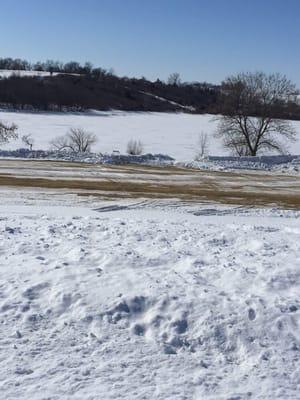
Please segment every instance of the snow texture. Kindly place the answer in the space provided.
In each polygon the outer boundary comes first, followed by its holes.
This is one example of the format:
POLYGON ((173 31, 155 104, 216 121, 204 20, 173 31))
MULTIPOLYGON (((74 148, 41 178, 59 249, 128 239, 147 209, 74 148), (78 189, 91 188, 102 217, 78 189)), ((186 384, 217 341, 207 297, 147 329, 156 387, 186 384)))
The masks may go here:
POLYGON ((216 170, 233 170, 237 169, 256 170, 264 170, 292 174, 299 174, 300 170, 300 155, 288 155, 282 156, 280 155, 272 156, 243 157, 214 156, 209 156, 200 161, 195 161, 184 163, 178 163, 178 165, 182 165, 189 168, 216 170))
POLYGON ((103 205, 94 209, 69 207, 65 202, 65 207, 1 205, 0 209, 1 265, 0 298, 0 341, 1 399, 155 399, 159 400, 208 399, 298 399, 300 387, 300 299, 300 242, 299 213, 290 211, 223 208, 177 207, 173 204, 155 207, 130 207, 124 203, 103 205))

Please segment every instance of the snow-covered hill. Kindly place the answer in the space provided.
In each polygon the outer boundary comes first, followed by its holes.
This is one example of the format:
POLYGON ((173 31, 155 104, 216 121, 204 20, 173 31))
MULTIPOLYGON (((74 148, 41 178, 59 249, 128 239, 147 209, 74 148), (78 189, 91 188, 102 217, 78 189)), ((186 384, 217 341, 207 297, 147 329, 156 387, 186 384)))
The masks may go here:
MULTIPOLYGON (((170 155, 179 161, 192 161, 197 151, 197 145, 199 134, 205 131, 209 136, 208 151, 209 155, 227 155, 220 141, 212 136, 216 129, 216 122, 212 115, 196 115, 181 113, 165 113, 119 112, 92 112, 84 114, 56 113, 0 112, 0 119, 9 122, 15 122, 19 127, 19 135, 32 134, 35 140, 35 149, 48 149, 50 140, 57 136, 64 135, 70 127, 81 127, 97 134, 98 142, 93 149, 97 151, 110 153, 114 150, 118 150, 122 153, 126 152, 127 143, 131 139, 141 140, 144 145, 145 153, 161 153, 170 155)), ((294 154, 300 154, 300 122, 293 122, 298 134, 298 141, 290 146, 290 151, 294 154)), ((21 140, 2 147, 5 149, 23 147, 21 140)))

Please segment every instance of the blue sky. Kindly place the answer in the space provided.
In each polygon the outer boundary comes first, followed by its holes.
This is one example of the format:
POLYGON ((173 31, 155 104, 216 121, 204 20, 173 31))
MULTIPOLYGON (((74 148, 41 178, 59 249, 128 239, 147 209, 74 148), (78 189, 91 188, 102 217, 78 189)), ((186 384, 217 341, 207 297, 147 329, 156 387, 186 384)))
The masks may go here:
POLYGON ((33 61, 51 59, 66 61, 73 60, 83 62, 89 60, 96 66, 107 68, 112 67, 118 75, 166 79, 171 72, 179 72, 184 80, 196 80, 217 83, 227 76, 240 71, 263 70, 267 72, 280 72, 285 74, 300 87, 300 0, 131 0, 20 0, 8 1, 0 0, 1 23, 0 28, 0 57, 19 57, 33 61))

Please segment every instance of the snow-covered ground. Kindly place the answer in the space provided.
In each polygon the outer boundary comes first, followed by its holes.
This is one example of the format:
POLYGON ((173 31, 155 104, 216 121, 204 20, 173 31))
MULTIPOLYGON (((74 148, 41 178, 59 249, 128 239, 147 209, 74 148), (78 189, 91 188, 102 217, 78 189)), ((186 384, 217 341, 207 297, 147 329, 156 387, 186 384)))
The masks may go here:
POLYGON ((25 191, 16 196, 13 190, 0 192, 1 279, 0 284, 0 336, 1 398, 10 399, 149 399, 161 400, 206 399, 298 399, 300 387, 300 336, 299 332, 300 314, 300 243, 299 212, 189 205, 161 201, 142 208, 110 207, 108 203, 92 203, 87 199, 80 205, 61 193, 43 198, 31 191, 25 191))
MULTIPOLYGON (((46 150, 50 147, 49 143, 53 138, 63 135, 72 127, 81 127, 96 134, 99 141, 92 150, 111 153, 115 149, 125 154, 129 139, 141 140, 144 145, 144 153, 167 154, 179 161, 192 161, 198 151, 197 144, 200 132, 209 134, 208 153, 215 156, 222 155, 228 155, 224 149, 221 142, 212 135, 216 129, 217 124, 212 115, 197 115, 181 113, 172 113, 112 112, 94 112, 83 114, 57 113, 1 112, 0 113, 0 120, 17 123, 19 130, 19 135, 31 134, 35 140, 34 148, 46 150)), ((298 134, 298 140, 290 148, 291 154, 300 154, 300 122, 293 122, 298 134)), ((15 149, 24 146, 20 139, 2 147, 4 149, 15 149)))
MULTIPOLYGON (((293 204, 279 201, 284 196, 298 205, 298 177, 264 172, 230 173, 130 166, 104 166, 42 161, 1 160, 0 212, 0 399, 103 400, 197 400, 300 399, 300 212, 275 208, 254 208, 259 204, 293 204), (141 192, 122 200, 122 184, 112 197, 101 194, 101 181, 116 185, 124 180, 136 184, 149 182, 157 192, 160 184, 177 185, 186 192, 191 181, 194 195, 196 187, 214 194, 220 189, 225 196, 214 200, 228 203, 230 189, 236 206, 218 205, 207 195, 181 201, 175 199, 177 191, 169 193, 169 198, 142 198, 141 192), (98 192, 67 184, 77 179, 81 185, 92 179, 98 192), (241 202, 241 191, 252 197, 255 207, 238 206, 241 202), (47 179, 53 183, 63 182, 64 186, 44 185, 47 179), (258 193, 267 197, 267 201, 258 203, 258 193), (36 179, 40 179, 40 188, 30 187, 36 179)), ((99 140, 95 150, 125 152, 128 139, 133 138, 144 142, 146 152, 166 153, 180 161, 192 161, 195 152, 198 135, 202 130, 210 134, 210 154, 225 155, 221 145, 211 136, 216 126, 211 116, 181 114, 119 113, 66 114, 1 112, 0 119, 19 124, 20 135, 32 133, 36 148, 47 149, 52 138, 63 134, 72 126, 80 126, 97 134, 99 140)), ((299 141, 293 147, 293 153, 300 153, 299 141)), ((21 143, 17 142, 6 147, 20 147, 21 143)), ((299 132, 300 123, 294 123, 299 132)))

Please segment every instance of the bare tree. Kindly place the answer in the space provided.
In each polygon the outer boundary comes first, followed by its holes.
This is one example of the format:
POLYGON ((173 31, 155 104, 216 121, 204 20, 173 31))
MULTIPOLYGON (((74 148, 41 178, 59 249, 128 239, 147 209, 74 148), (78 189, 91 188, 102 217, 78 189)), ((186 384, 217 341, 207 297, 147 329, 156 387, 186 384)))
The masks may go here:
POLYGON ((26 134, 28 135, 23 135, 21 139, 24 144, 24 145, 28 146, 31 151, 32 149, 34 144, 34 140, 31 135, 32 134, 26 134))
POLYGON ((130 140, 127 145, 127 153, 131 155, 138 155, 142 154, 143 150, 143 145, 141 142, 141 141, 134 140, 130 140))
POLYGON ((171 74, 170 75, 168 78, 167 82, 169 85, 178 86, 182 83, 181 82, 180 74, 176 72, 175 72, 171 74))
POLYGON ((64 136, 60 136, 56 137, 50 141, 51 150, 64 151, 72 151, 72 150, 69 146, 68 139, 66 135, 64 136))
POLYGON ((219 122, 217 136, 221 137, 225 146, 238 156, 255 156, 266 151, 276 151, 280 153, 286 152, 286 149, 282 141, 295 140, 295 132, 290 122, 276 118, 279 109, 285 108, 292 93, 296 93, 296 88, 294 84, 284 76, 277 74, 272 74, 268 75, 262 72, 255 73, 243 73, 227 78, 222 85, 222 94, 224 107, 223 111, 224 115, 216 118, 219 122))
POLYGON ((92 145, 97 142, 96 136, 92 133, 88 132, 81 128, 71 128, 68 133, 64 136, 58 137, 51 141, 52 148, 59 151, 69 151, 77 153, 80 152, 90 152, 92 145))
POLYGON ((6 123, 0 121, 0 144, 4 144, 9 142, 11 140, 17 139, 18 137, 17 129, 18 129, 17 125, 13 123, 10 125, 6 123))
POLYGON ((208 151, 208 137, 207 133, 203 132, 201 132, 198 138, 197 147, 197 151, 195 156, 195 160, 198 161, 202 159, 207 155, 208 151))

